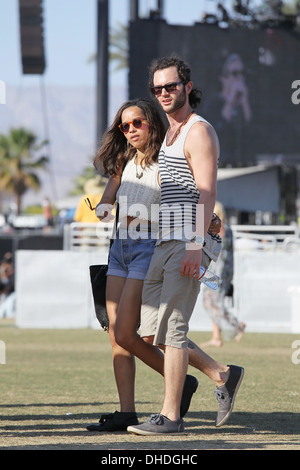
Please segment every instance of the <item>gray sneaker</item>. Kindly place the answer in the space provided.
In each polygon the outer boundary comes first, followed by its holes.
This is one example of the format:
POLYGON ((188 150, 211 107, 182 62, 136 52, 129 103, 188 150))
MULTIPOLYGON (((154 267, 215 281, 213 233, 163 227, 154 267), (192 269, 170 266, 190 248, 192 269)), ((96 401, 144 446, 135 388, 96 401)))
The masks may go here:
POLYGON ((215 391, 216 397, 219 403, 219 409, 217 415, 216 422, 216 426, 219 427, 223 425, 229 418, 233 409, 235 398, 243 378, 244 374, 244 369, 241 367, 233 365, 229 365, 230 369, 230 374, 228 379, 226 383, 221 387, 217 387, 215 391))
POLYGON ((169 434, 180 433, 184 431, 183 421, 181 418, 176 421, 172 421, 163 415, 159 414, 153 414, 146 422, 139 425, 129 426, 127 427, 127 431, 134 434, 141 435, 152 435, 169 434))

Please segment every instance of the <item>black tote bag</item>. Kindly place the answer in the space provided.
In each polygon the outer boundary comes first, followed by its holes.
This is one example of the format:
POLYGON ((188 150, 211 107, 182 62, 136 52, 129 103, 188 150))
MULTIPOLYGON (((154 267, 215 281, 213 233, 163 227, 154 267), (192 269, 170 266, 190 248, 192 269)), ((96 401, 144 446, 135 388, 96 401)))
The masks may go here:
POLYGON ((108 331, 109 327, 109 322, 106 307, 106 284, 108 264, 104 265, 92 265, 89 267, 91 284, 95 310, 96 316, 100 324, 104 331, 108 331))
MULTIPOLYGON (((107 276, 108 264, 102 264, 100 265, 92 265, 89 267, 92 292, 95 310, 96 316, 100 324, 104 331, 109 331, 109 321, 106 306, 106 286, 107 276)), ((119 213, 119 206, 117 205, 116 211, 116 215, 112 237, 110 241, 110 249, 113 242, 114 236, 116 232, 118 223, 119 213)), ((109 260, 109 254, 108 257, 109 260)))

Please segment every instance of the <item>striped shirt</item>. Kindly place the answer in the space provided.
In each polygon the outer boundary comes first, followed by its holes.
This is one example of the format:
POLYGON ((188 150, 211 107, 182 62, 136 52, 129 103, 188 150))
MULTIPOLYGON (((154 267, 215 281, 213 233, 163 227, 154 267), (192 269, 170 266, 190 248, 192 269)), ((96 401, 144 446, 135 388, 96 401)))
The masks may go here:
MULTIPOLYGON (((188 133, 193 124, 200 121, 210 124, 199 115, 193 115, 185 125, 173 145, 167 146, 166 139, 166 135, 159 154, 159 166, 161 185, 161 202, 159 218, 159 241, 174 239, 188 242, 195 234, 196 214, 200 216, 204 214, 200 205, 198 205, 200 194, 189 166, 184 153, 184 144, 188 133)), ((217 235, 215 237, 208 233, 205 238, 206 244, 202 251, 206 251, 211 259, 217 259, 221 246, 221 238, 217 235)))

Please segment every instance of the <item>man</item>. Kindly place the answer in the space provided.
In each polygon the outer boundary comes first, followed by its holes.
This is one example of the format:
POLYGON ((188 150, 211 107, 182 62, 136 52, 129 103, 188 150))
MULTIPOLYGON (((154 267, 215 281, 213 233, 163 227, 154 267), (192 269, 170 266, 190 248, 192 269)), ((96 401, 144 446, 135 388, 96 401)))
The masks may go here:
POLYGON ((208 230, 212 216, 216 195, 217 168, 219 155, 218 139, 212 125, 192 112, 199 101, 199 91, 193 88, 188 66, 177 57, 159 59, 153 63, 150 72, 150 88, 169 121, 169 127, 159 155, 161 186, 160 229, 159 237, 144 285, 141 315, 141 335, 143 339, 164 349, 164 370, 165 392, 161 413, 152 416, 147 422, 126 428, 130 433, 143 434, 175 433, 184 431, 183 421, 180 415, 180 405, 188 364, 194 365, 219 384, 216 391, 219 402, 219 408, 216 425, 221 426, 230 416, 236 394, 243 377, 244 369, 237 366, 221 366, 187 339, 188 324, 199 293, 199 271, 201 264, 207 267, 211 259, 216 259, 220 248, 220 239, 209 234, 208 230))

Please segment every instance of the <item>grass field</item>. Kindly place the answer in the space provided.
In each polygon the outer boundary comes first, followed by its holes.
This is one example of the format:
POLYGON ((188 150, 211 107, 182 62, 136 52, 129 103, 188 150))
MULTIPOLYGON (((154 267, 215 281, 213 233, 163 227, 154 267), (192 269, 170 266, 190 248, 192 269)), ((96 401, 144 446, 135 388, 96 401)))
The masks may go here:
MULTIPOLYGON (((193 373, 199 380, 199 386, 185 420, 186 431, 184 435, 159 437, 139 437, 124 432, 108 434, 91 433, 86 430, 87 423, 97 422, 101 414, 119 409, 111 362, 111 351, 107 333, 91 329, 77 330, 22 330, 7 322, 0 321, 0 338, 6 349, 6 364, 0 364, 1 427, 0 450, 97 450, 128 449, 225 450, 300 450, 300 365, 292 361, 292 342, 300 339, 300 335, 247 333, 240 344, 227 341, 221 349, 207 349, 208 353, 221 362, 238 364, 245 366, 245 377, 237 397, 234 411, 228 423, 219 429, 214 426, 217 404, 214 393, 214 384, 197 370, 190 368, 189 373, 193 373)), ((152 413, 160 411, 163 389, 162 377, 137 360, 136 399, 138 416, 142 421, 152 413)), ((191 332, 190 336, 197 344, 210 338, 209 332, 191 332)))

